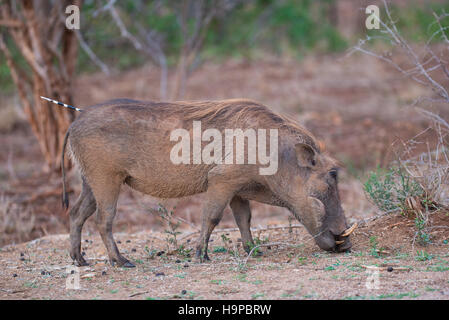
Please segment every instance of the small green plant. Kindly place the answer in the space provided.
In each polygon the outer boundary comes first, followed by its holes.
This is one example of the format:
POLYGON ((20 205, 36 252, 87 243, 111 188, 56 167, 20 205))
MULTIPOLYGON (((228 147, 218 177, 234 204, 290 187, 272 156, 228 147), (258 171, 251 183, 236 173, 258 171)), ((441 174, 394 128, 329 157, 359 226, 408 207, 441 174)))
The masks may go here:
POLYGON ((227 249, 226 248, 222 246, 217 246, 219 247, 215 247, 213 251, 215 253, 223 253, 227 252, 227 249))
POLYGON ((374 257, 378 258, 380 257, 378 248, 378 242, 376 237, 375 236, 371 236, 369 240, 370 244, 370 255, 374 257))
POLYGON ((150 259, 154 259, 157 253, 157 250, 153 249, 151 249, 146 245, 144 249, 144 251, 148 254, 149 258, 150 259))
POLYGON ((432 259, 433 257, 434 256, 430 254, 423 250, 418 250, 416 254, 415 259, 417 261, 427 261, 432 259))
POLYGON ((191 255, 192 248, 191 250, 191 248, 187 249, 186 249, 184 245, 181 244, 176 250, 177 254, 186 258, 189 258, 191 255))
POLYGON ((177 237, 180 233, 181 232, 177 231, 178 227, 179 229, 180 221, 174 222, 175 217, 174 216, 174 210, 177 208, 175 207, 174 206, 172 210, 168 210, 161 204, 159 204, 159 206, 158 211, 159 215, 166 224, 167 228, 163 232, 166 233, 166 241, 168 245, 168 249, 170 252, 170 246, 174 246, 175 248, 179 249, 177 241, 177 237))
POLYGON ((426 222, 423 218, 419 217, 418 216, 415 220, 415 226, 417 230, 417 235, 418 243, 424 246, 425 246, 431 243, 431 239, 429 234, 426 231, 425 233, 426 227, 426 222))

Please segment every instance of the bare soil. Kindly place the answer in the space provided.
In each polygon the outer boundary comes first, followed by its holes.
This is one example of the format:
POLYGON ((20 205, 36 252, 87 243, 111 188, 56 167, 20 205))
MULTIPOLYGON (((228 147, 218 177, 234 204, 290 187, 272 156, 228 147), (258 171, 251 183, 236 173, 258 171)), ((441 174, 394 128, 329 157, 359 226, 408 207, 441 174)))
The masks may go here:
MULTIPOLYGON (((432 244, 425 247, 411 241, 414 234, 413 221, 400 216, 386 216, 360 226, 354 233, 352 252, 343 254, 327 253, 320 250, 302 227, 256 231, 255 235, 265 244, 262 257, 249 257, 243 252, 237 231, 219 231, 214 233, 210 242, 211 262, 199 263, 192 258, 194 233, 186 232, 179 236, 184 251, 172 252, 164 238, 164 234, 149 231, 132 234, 116 233, 121 251, 138 266, 132 269, 112 267, 107 261, 104 247, 98 235, 85 234, 82 247, 91 266, 79 268, 80 290, 66 289, 66 283, 71 262, 68 253, 68 235, 52 235, 26 243, 2 248, 0 264, 0 299, 7 299, 449 299, 448 273, 449 269, 449 233, 447 229, 433 233, 432 244), (371 271, 370 266, 378 267, 379 280, 377 288, 366 287, 371 271), (224 241, 222 235, 232 242, 224 241)), ((449 222, 448 214, 440 213, 440 221, 449 222)))

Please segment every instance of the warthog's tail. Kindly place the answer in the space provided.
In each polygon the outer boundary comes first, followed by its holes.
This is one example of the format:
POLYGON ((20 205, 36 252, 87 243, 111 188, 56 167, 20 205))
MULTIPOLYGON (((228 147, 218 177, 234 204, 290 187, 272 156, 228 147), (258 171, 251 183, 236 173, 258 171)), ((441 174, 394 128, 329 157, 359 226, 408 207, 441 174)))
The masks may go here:
POLYGON ((82 109, 66 104, 63 103, 56 100, 51 99, 46 97, 40 96, 43 99, 58 105, 61 106, 74 110, 81 112, 82 110, 82 109))
POLYGON ((69 201, 67 191, 66 193, 65 173, 64 159, 65 155, 65 151, 70 131, 69 129, 66 134, 64 139, 61 157, 62 180, 62 189, 63 187, 62 194, 62 204, 63 208, 68 209, 69 205, 69 201))
MULTIPOLYGON (((63 208, 67 209, 69 205, 69 201, 68 196, 66 191, 65 176, 64 158, 65 154, 65 150, 70 131, 68 130, 65 136, 63 144, 61 159, 61 164, 63 185, 62 204, 63 208)), ((73 106, 45 97, 41 96, 41 98, 45 100, 64 107, 81 112, 83 110, 81 109, 73 106)))

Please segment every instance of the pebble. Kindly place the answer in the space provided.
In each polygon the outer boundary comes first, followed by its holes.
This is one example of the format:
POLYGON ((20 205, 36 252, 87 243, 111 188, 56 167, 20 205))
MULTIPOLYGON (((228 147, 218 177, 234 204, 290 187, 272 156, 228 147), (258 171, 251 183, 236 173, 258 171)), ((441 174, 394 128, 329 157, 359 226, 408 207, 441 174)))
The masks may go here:
POLYGON ((132 241, 130 240, 126 240, 126 243, 130 243, 132 241))
POLYGON ((393 271, 393 267, 389 266, 387 269, 388 272, 392 272, 393 271))
POLYGON ((181 260, 178 259, 174 262, 178 263, 181 263, 181 260))

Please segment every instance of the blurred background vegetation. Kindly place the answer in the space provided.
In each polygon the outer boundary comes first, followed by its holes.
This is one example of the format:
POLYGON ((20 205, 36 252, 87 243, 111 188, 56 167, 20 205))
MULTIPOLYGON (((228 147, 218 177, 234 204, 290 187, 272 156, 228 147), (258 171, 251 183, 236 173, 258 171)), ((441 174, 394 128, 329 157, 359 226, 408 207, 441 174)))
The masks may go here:
MULTIPOLYGON (((233 57, 237 58, 256 59, 261 55, 268 54, 281 56, 286 55, 300 59, 309 54, 324 54, 344 51, 358 37, 366 32, 363 18, 356 22, 356 26, 349 32, 345 32, 341 26, 345 23, 336 11, 339 0, 249 0, 245 1, 230 1, 233 6, 232 10, 217 14, 207 28, 202 49, 196 63, 204 59, 217 60, 233 57)), ((131 34, 139 34, 139 28, 151 30, 152 36, 161 46, 167 58, 168 67, 175 65, 178 59, 183 42, 181 28, 177 14, 176 1, 170 0, 149 1, 139 0, 120 0, 115 5, 131 34)), ((94 0, 86 0, 81 9, 81 31, 86 42, 99 59, 111 68, 121 70, 138 67, 147 61, 147 57, 137 50, 125 39, 119 36, 120 32, 116 24, 107 13, 98 13, 99 2, 94 0)), ((410 4, 397 11, 395 1, 390 1, 390 7, 398 18, 398 26, 406 38, 418 42, 429 38, 436 27, 431 12, 449 12, 449 1, 406 1, 410 4)), ((10 93, 14 88, 6 62, 0 59, 0 81, 1 93, 10 93)), ((98 71, 98 67, 92 62, 84 50, 79 51, 77 67, 77 73, 98 71)), ((10 41, 11 52, 18 64, 25 64, 19 53, 10 41)))

